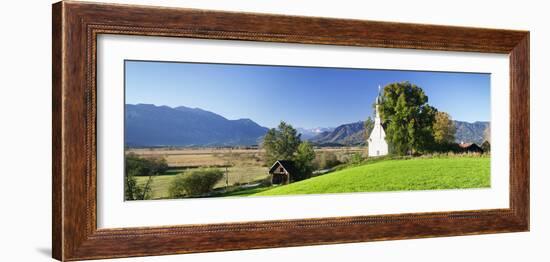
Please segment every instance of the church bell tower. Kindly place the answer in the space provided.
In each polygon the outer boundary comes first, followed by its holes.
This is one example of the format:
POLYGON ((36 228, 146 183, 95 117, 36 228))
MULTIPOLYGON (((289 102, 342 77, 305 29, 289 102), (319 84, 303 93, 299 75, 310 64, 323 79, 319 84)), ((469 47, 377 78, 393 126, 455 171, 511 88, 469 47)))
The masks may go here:
POLYGON ((369 157, 383 156, 388 154, 388 145, 385 139, 385 132, 382 125, 379 110, 379 105, 381 101, 381 90, 379 85, 378 87, 378 94, 376 98, 375 111, 374 126, 369 137, 368 142, 368 153, 369 157))

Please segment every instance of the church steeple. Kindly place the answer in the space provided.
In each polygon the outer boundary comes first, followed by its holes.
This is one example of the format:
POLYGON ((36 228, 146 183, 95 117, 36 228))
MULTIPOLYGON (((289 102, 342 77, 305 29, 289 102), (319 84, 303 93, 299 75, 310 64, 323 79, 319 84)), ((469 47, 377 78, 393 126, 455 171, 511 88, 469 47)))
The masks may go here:
POLYGON ((375 105, 375 110, 374 125, 369 137, 368 142, 368 156, 382 156, 388 154, 388 145, 385 139, 385 132, 382 125, 379 110, 379 106, 381 102, 381 87, 379 84, 378 89, 378 94, 376 98, 375 105))
POLYGON ((378 94, 376 98, 375 111, 375 123, 376 121, 380 122, 379 106, 381 98, 380 99, 381 88, 379 84, 378 86, 378 94))

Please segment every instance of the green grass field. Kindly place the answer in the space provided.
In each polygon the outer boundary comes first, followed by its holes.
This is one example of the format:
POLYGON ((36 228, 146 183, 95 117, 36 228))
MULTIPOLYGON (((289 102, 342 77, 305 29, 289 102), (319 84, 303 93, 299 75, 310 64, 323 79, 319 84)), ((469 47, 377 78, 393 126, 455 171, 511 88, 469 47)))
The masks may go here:
POLYGON ((490 157, 450 157, 448 158, 418 158, 406 160, 389 160, 353 167, 283 186, 279 186, 274 188, 257 192, 249 190, 250 194, 233 194, 241 196, 249 195, 256 196, 290 195, 301 194, 345 193, 350 192, 372 192, 395 191, 447 189, 478 188, 490 187, 490 157))

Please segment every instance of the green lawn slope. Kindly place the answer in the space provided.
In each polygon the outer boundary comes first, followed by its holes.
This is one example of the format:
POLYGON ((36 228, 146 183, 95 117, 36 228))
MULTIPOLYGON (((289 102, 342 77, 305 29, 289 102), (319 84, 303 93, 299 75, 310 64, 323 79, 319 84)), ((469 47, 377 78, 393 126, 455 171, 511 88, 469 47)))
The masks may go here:
POLYGON ((449 189, 490 187, 490 157, 449 157, 447 158, 417 158, 405 160, 389 160, 348 168, 287 185, 274 188, 259 192, 251 192, 243 195, 261 196, 307 194, 339 193, 356 192, 370 192, 393 191, 449 189))

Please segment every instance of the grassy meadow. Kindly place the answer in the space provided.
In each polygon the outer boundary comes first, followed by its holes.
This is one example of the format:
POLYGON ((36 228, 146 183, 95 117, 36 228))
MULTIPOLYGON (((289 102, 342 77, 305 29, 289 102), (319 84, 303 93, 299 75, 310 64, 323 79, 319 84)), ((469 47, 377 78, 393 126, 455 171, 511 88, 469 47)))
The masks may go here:
POLYGON ((320 176, 287 185, 275 187, 258 192, 251 192, 251 195, 262 196, 305 194, 341 193, 354 192, 372 192, 418 190, 454 189, 469 188, 479 188, 490 187, 490 157, 446 157, 444 158, 420 158, 404 160, 387 160, 348 168, 320 176))

